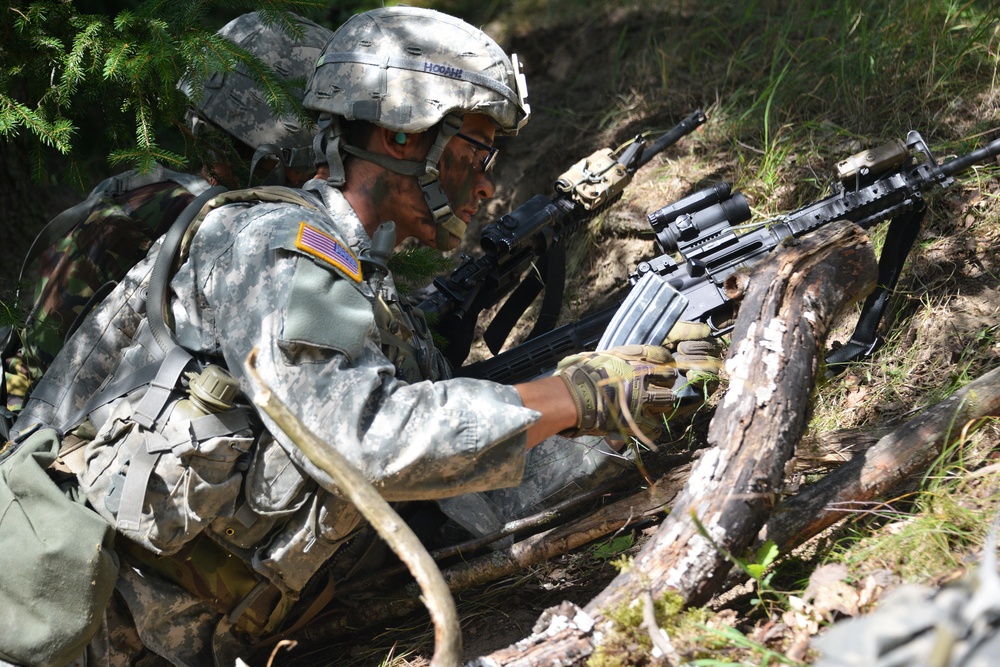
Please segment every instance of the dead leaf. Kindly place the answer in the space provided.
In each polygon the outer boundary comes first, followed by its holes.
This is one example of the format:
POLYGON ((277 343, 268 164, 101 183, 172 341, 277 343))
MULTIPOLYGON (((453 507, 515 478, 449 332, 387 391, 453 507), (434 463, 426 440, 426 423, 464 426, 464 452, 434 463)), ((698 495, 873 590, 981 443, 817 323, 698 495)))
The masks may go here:
POLYGON ((834 613, 850 616, 857 616, 859 612, 859 594, 852 586, 844 581, 848 575, 847 567, 842 564, 830 564, 818 567, 810 577, 809 583, 803 597, 805 601, 810 602, 814 610, 823 620, 830 621, 834 620, 834 613))
POLYGON ((880 599, 885 588, 874 576, 870 575, 866 579, 858 597, 857 605, 860 611, 869 611, 874 604, 880 599))
POLYGON ((850 392, 846 398, 846 402, 849 407, 857 407, 862 404, 869 392, 868 388, 864 386, 860 386, 850 392))

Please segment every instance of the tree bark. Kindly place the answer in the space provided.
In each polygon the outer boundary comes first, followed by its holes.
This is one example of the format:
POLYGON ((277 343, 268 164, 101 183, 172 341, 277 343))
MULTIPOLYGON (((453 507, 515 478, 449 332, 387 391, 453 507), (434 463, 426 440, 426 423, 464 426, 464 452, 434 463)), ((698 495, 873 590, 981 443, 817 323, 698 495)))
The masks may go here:
MULTIPOLYGON (((690 604, 699 604, 709 599, 731 566, 718 547, 739 555, 756 536, 774 503, 786 465, 805 425, 807 405, 829 324, 841 308, 872 290, 876 279, 876 262, 869 240, 861 229, 849 223, 834 223, 782 248, 747 281, 736 280, 729 288, 749 285, 733 333, 734 345, 725 366, 731 381, 708 430, 709 450, 698 460, 672 511, 629 568, 619 576, 579 614, 568 612, 556 627, 563 628, 545 641, 544 659, 530 659, 528 654, 500 650, 482 659, 481 664, 500 665, 559 664, 554 657, 562 655, 576 663, 593 648, 591 629, 600 628, 606 612, 639 599, 648 591, 657 598, 672 590, 690 604), (692 517, 696 517, 713 540, 705 539, 692 517)), ((530 638, 516 646, 531 646, 530 638)))

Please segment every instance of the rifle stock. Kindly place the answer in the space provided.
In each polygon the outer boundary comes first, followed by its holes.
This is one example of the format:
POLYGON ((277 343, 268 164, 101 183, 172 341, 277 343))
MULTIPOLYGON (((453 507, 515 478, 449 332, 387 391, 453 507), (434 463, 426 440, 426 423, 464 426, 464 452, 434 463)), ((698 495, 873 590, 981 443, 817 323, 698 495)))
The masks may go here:
POLYGON ((872 353, 878 344, 876 331, 906 256, 919 230, 925 208, 924 193, 936 187, 950 187, 955 175, 1000 154, 1000 138, 968 154, 939 164, 919 133, 911 130, 906 138, 853 156, 837 164, 839 183, 831 195, 776 218, 753 225, 742 225, 752 217, 743 196, 724 182, 688 196, 647 216, 662 254, 640 263, 630 278, 631 290, 621 305, 603 310, 577 323, 563 326, 492 358, 461 368, 460 375, 512 383, 524 381, 554 367, 563 356, 587 349, 603 349, 629 343, 660 344, 676 321, 706 322, 718 336, 729 330, 719 324, 730 319, 735 305, 725 292, 724 281, 739 269, 762 261, 784 238, 801 236, 836 220, 848 220, 864 228, 889 220, 890 228, 879 265, 879 287, 868 297, 854 335, 849 343, 826 359, 832 369, 872 353))

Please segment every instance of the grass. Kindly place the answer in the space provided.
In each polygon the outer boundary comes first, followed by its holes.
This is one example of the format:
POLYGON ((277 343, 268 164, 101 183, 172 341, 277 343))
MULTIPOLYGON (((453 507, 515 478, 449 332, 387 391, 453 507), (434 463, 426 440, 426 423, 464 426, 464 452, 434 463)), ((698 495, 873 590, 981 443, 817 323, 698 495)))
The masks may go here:
POLYGON ((983 517, 995 516, 1000 507, 1000 493, 997 489, 998 476, 996 470, 979 476, 973 472, 982 464, 985 435, 964 439, 943 455, 915 489, 887 503, 873 522, 877 528, 864 521, 852 526, 840 547, 831 556, 849 564, 860 573, 877 569, 888 569, 907 581, 931 583, 952 577, 975 563, 990 522, 983 517))

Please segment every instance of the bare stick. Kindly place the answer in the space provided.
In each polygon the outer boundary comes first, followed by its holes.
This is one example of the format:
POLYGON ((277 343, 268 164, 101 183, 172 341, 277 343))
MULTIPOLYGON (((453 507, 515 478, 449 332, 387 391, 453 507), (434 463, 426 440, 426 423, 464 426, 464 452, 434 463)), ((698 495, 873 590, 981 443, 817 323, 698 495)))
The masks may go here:
POLYGON ((458 667, 461 663, 461 634, 456 607, 447 584, 437 566, 415 534, 366 479, 332 446, 319 440, 269 389, 257 372, 255 366, 256 349, 247 357, 247 367, 252 378, 261 389, 253 399, 309 459, 312 463, 329 475, 347 497, 361 512, 378 533, 408 567, 418 583, 435 627, 435 649, 431 663, 432 667, 458 667))

